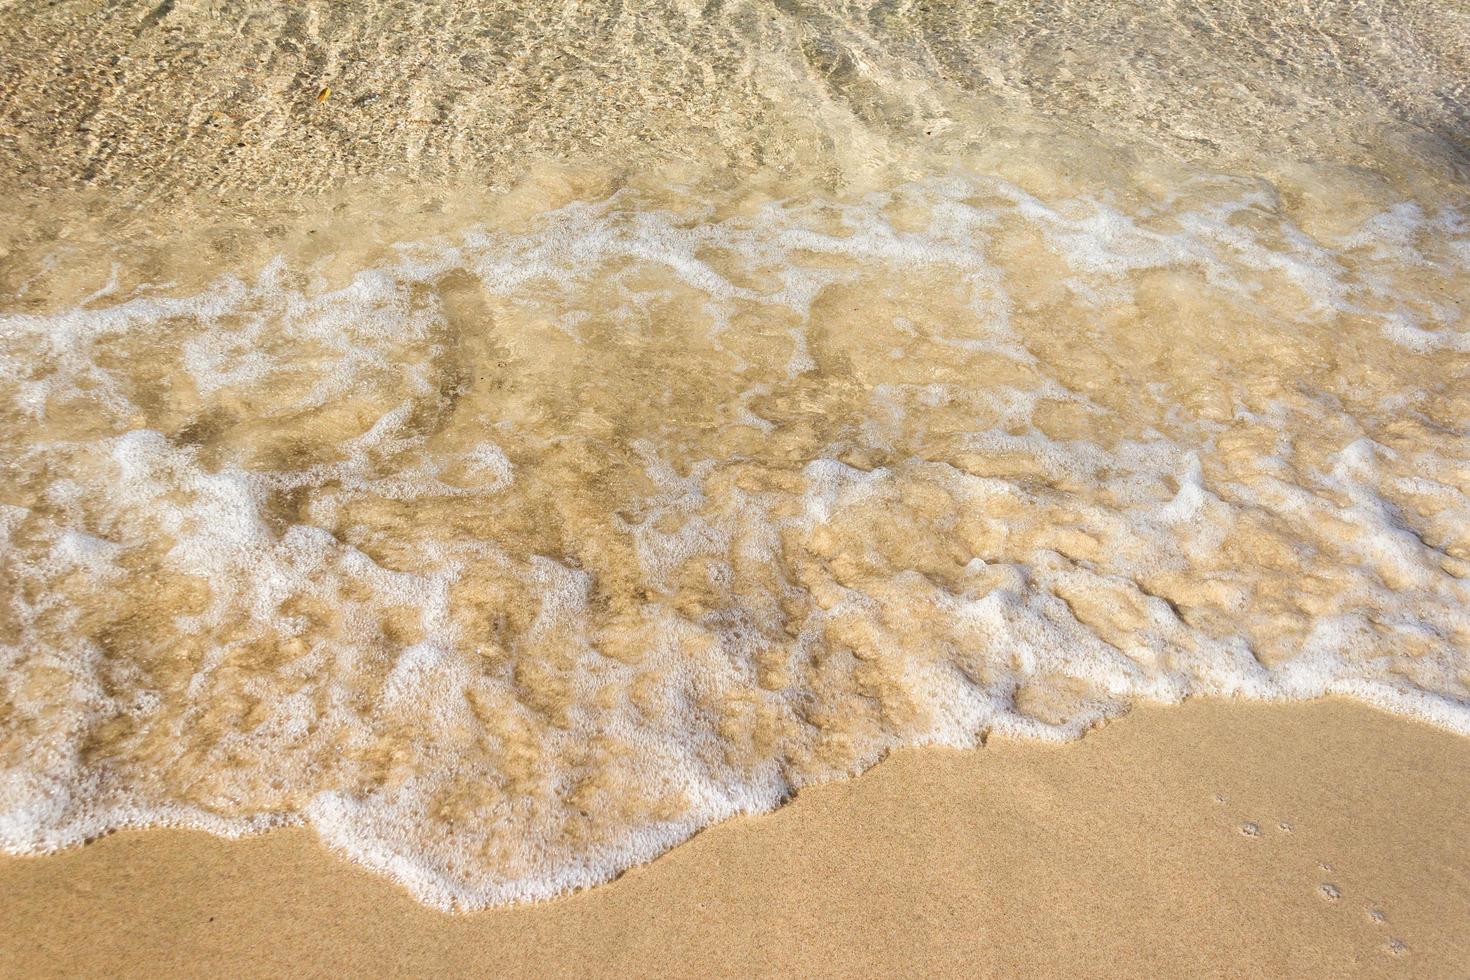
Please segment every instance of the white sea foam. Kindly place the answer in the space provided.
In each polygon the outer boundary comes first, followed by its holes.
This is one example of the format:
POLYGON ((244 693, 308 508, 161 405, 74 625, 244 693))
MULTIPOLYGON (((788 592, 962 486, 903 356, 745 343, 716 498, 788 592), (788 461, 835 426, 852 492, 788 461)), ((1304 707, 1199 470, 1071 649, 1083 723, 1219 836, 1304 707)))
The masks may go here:
POLYGON ((901 744, 973 745, 988 732, 1068 739, 1135 703, 1209 695, 1291 700, 1342 693, 1470 735, 1470 485, 1463 381, 1470 225, 1459 214, 1399 204, 1335 238, 1311 237, 1257 184, 1206 178, 1135 209, 1086 200, 1045 201, 1001 180, 948 178, 847 202, 774 203, 722 220, 656 209, 626 193, 553 211, 519 234, 491 228, 399 248, 397 260, 329 288, 280 260, 191 296, 101 293, 75 310, 0 316, 7 424, 3 555, 9 604, 0 659, 0 846, 23 854, 60 848, 116 827, 173 823, 230 835, 304 822, 340 851, 403 882, 424 902, 463 908, 538 898, 605 880, 730 815, 774 808, 797 786, 858 772, 901 744))

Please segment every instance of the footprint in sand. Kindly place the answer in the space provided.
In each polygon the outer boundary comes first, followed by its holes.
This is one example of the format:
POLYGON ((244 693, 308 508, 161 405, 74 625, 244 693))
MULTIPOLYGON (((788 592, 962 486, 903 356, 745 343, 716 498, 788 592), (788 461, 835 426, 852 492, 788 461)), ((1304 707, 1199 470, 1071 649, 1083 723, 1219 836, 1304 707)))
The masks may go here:
MULTIPOLYGON (((1390 937, 1382 948, 1388 954, 1397 957, 1406 956, 1410 951, 1407 943, 1396 937, 1390 937)), ((1387 920, 1386 913, 1381 909, 1374 906, 1367 906, 1365 910, 1365 915, 1370 922, 1378 926, 1385 925, 1387 920)))
MULTIPOLYGON (((1316 892, 1320 899, 1331 906, 1342 901, 1342 889, 1332 881, 1322 881, 1317 885, 1316 892)), ((1396 957, 1406 956, 1410 952, 1408 944, 1399 938, 1391 937, 1380 949, 1387 954, 1396 957)), ((1363 913, 1366 919, 1375 926, 1384 926, 1387 922, 1387 914, 1375 904, 1363 905, 1363 913)), ((1238 824, 1237 829, 1239 835, 1258 840, 1264 836, 1259 822, 1247 820, 1238 824)), ((1279 820, 1276 827, 1284 834, 1294 834, 1295 824, 1286 820, 1279 820)), ((1331 875, 1334 871, 1334 865, 1324 861, 1317 864, 1321 872, 1331 875)), ((1216 793, 1213 798, 1216 804, 1228 803, 1226 796, 1216 793)))

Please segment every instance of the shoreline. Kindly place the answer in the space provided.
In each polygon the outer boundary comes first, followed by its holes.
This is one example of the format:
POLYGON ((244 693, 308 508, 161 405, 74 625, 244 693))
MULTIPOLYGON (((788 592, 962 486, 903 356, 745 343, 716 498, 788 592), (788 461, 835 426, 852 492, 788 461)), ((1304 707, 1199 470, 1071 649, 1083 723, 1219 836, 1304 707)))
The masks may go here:
POLYGON ((1470 79, 1470 0, 1413 4, 1007 0, 947 3, 450 3, 62 0, 0 6, 0 214, 0 442, 9 465, 0 486, 0 977, 17 976, 1449 977, 1470 980, 1470 79))
POLYGON ((539 904, 450 915, 419 905, 401 888, 330 853, 307 830, 291 828, 233 842, 185 830, 123 831, 81 848, 39 858, 0 858, 5 930, 0 956, 17 974, 198 972, 203 964, 221 974, 364 972, 654 973, 854 975, 890 972, 1103 975, 1121 970, 1227 976, 1260 973, 1447 976, 1470 956, 1464 923, 1470 912, 1470 811, 1470 739, 1334 697, 1296 705, 1202 700, 1175 707, 1143 706, 1076 742, 1058 745, 993 737, 982 750, 905 749, 860 777, 807 789, 775 813, 727 821, 609 884, 539 904))

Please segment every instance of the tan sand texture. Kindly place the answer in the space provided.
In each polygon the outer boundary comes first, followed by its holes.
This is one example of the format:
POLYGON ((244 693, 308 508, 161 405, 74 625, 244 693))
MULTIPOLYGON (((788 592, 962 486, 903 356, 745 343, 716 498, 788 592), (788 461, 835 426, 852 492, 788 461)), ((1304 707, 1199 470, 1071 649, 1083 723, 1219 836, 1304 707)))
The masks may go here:
POLYGON ((289 830, 231 843, 193 832, 122 833, 54 857, 0 862, 0 962, 6 975, 243 976, 428 975, 665 976, 1462 976, 1470 954, 1470 741, 1340 700, 1292 706, 1207 702, 1139 710, 1076 743, 1060 746, 996 739, 982 749, 902 751, 857 780, 814 788, 774 815, 725 823, 613 883, 549 903, 454 916, 425 909, 399 888, 327 855, 304 831, 289 830))
MULTIPOLYGON (((546 957, 629 970, 694 943, 729 970, 806 950, 805 968, 839 969, 834 942, 878 969, 1005 968, 1007 955, 1117 969, 1449 970, 1453 917, 1456 815, 1445 812, 1470 716, 1470 6, 1445 2, 741 0, 510 2, 0 1, 0 663, 0 851, 59 855, 13 872, 73 884, 115 854, 125 887, 96 892, 90 923, 139 875, 191 873, 251 854, 241 887, 314 945, 239 934, 262 957, 441 942, 489 957, 546 957), (464 910, 544 898, 615 878, 718 823, 724 826, 596 897, 466 919, 406 908, 395 881, 427 905, 464 910), (233 846, 176 832, 184 826, 230 836, 290 825, 383 876, 369 883, 294 830, 233 846), (1203 696, 1279 701, 1355 697, 1311 708, 1156 708, 1203 696), (1352 882, 1325 843, 1362 859, 1393 838, 1395 864, 1352 882), (367 946, 307 914, 360 906, 367 946), (609 932, 584 948, 548 938, 584 914, 609 932), (1257 801, 1230 787, 1180 787, 1237 775, 1256 758, 1257 801), (1141 709, 1073 750, 1007 742, 1072 738, 1141 709), (771 942, 714 955, 734 922, 771 942), (1437 734, 1366 711, 1363 702, 1441 726, 1437 734)), ((60 949, 104 949, 50 917, 60 949)), ((14 917, 47 916, 54 903, 32 892, 14 917)), ((214 961, 196 945, 179 970, 214 961)))

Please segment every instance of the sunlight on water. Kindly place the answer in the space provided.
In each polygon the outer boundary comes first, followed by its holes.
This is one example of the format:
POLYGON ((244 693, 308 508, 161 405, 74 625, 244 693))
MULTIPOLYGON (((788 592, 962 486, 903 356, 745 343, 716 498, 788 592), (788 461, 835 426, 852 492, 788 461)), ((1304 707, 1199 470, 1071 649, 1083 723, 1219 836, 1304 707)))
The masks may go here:
MULTIPOLYGON (((261 197, 254 208, 210 201, 200 188, 240 189, 199 91, 170 96, 206 121, 162 164, 157 141, 86 143, 129 112, 131 75, 112 91, 121 107, 34 164, 0 263, 0 535, 0 847, 40 853, 124 826, 180 824, 231 834, 296 822, 435 905, 466 908, 537 898, 606 880, 731 814, 772 809, 802 785, 861 772, 897 745, 974 745, 989 732, 1068 739, 1137 703, 1207 694, 1272 699, 1345 694, 1470 735, 1470 219, 1451 70, 1465 58, 1415 13, 1376 24, 1398 40, 1377 53, 1346 45, 1377 6, 1226 5, 1214 18, 1171 7, 1077 24, 1047 6, 781 5, 681 7, 692 33, 641 32, 650 7, 576 29, 577 4, 552 21, 564 58, 524 45, 533 20, 459 12, 408 51, 495 78, 480 89, 439 72, 399 102, 370 85, 333 81, 349 123, 240 144, 261 197), (298 162, 304 141, 359 176, 396 153, 407 173, 304 204, 280 195, 329 183, 298 162), (379 144, 346 137, 352 114, 375 107, 398 124, 379 144), (101 194, 171 172, 178 187, 101 194), (496 143, 497 112, 515 115, 519 142, 496 143), (1125 75, 1108 65, 1121 36, 1136 46, 1125 75), (1199 50, 1186 77, 1163 62, 1199 50)), ((243 60, 262 52, 265 79, 304 47, 328 74, 387 70, 331 66, 378 30, 369 18, 348 32, 245 5, 243 60)), ((213 45, 204 5, 179 2, 136 43, 213 45)), ((275 126, 274 106, 230 125, 275 126)))

